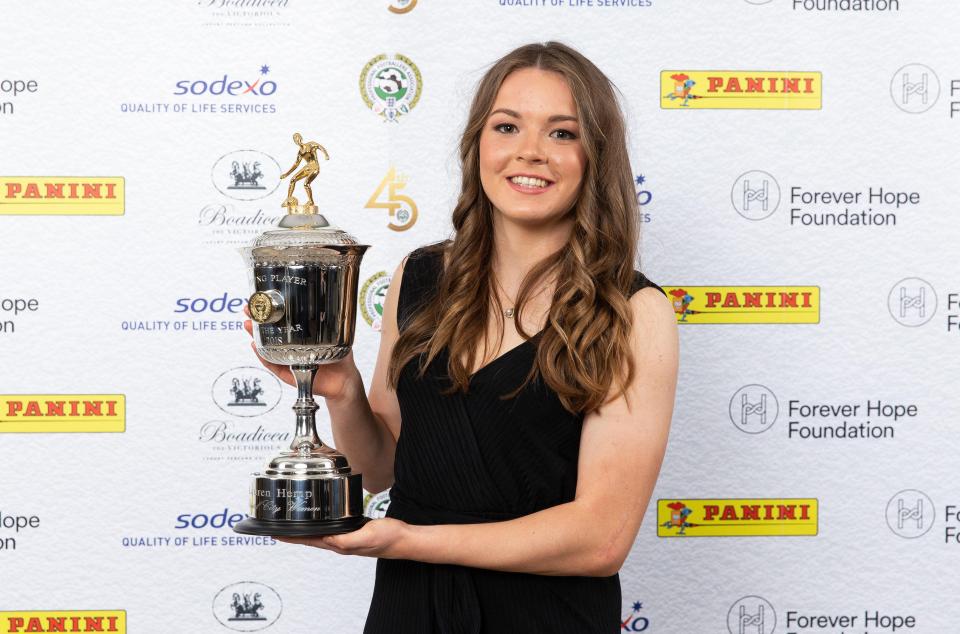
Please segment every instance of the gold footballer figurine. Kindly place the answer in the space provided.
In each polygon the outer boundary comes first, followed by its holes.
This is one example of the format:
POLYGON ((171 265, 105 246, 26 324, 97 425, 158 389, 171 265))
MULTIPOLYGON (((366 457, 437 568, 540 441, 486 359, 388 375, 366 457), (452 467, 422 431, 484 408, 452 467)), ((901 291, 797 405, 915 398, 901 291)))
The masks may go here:
POLYGON ((294 133, 293 140, 299 147, 296 161, 292 167, 281 175, 280 179, 287 178, 302 162, 306 164, 289 180, 288 194, 286 200, 282 203, 282 207, 289 208, 290 213, 317 213, 318 209, 314 202, 312 193, 311 184, 319 173, 320 169, 317 151, 322 152, 326 160, 329 160, 329 156, 325 148, 318 143, 310 141, 304 143, 300 133, 294 133), (302 206, 293 194, 294 188, 297 182, 303 180, 307 196, 307 203, 302 206))

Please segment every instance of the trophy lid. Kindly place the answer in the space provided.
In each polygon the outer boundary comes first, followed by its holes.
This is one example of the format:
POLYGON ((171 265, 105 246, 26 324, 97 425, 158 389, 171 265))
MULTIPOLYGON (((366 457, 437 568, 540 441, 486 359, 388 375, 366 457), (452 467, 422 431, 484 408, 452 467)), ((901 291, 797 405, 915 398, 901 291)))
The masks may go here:
POLYGON ((339 245, 360 245, 355 237, 343 230, 329 223, 324 216, 316 213, 300 213, 294 212, 283 216, 276 229, 266 231, 255 239, 251 248, 256 249, 262 247, 282 249, 292 247, 319 247, 339 245))
POLYGON ((241 250, 248 261, 254 259, 312 255, 329 256, 338 253, 361 253, 370 245, 361 245, 354 236, 328 222, 314 202, 310 183, 319 173, 318 151, 329 159, 326 150, 318 143, 304 140, 298 132, 292 137, 298 148, 297 163, 280 178, 288 177, 302 162, 305 166, 294 174, 289 184, 288 196, 282 205, 288 211, 275 229, 266 231, 257 237, 251 246, 241 250), (304 205, 293 195, 294 184, 301 180, 305 180, 305 188, 308 198, 304 205))

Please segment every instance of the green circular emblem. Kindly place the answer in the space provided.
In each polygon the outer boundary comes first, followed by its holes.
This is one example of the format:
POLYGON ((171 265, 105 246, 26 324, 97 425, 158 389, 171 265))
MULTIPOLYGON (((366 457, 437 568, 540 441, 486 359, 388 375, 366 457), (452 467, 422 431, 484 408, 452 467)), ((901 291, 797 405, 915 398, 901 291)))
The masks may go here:
POLYGON ((380 519, 386 516, 386 513, 390 503, 389 489, 375 494, 367 493, 365 494, 363 503, 364 507, 364 515, 373 519, 380 519))
POLYGON ((375 57, 366 64, 361 73, 360 80, 361 95, 367 106, 387 121, 396 122, 400 116, 407 113, 414 108, 419 100, 422 86, 422 78, 419 70, 412 60, 403 55, 398 54, 392 57, 383 54, 375 57))
POLYGON ((361 288, 360 294, 360 308, 365 321, 376 331, 380 331, 382 327, 382 320, 386 295, 391 279, 387 272, 381 270, 366 280, 361 288))

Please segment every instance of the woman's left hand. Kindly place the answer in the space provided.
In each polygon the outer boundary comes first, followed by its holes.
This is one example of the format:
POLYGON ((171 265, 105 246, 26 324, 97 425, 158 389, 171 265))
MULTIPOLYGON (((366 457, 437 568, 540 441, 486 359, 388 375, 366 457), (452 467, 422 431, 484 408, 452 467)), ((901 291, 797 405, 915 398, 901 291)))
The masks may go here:
POLYGON ((405 558, 404 549, 408 544, 412 528, 408 523, 392 518, 370 520, 360 529, 346 534, 312 537, 287 537, 275 536, 274 538, 283 542, 307 545, 329 550, 345 555, 354 555, 392 559, 405 558))

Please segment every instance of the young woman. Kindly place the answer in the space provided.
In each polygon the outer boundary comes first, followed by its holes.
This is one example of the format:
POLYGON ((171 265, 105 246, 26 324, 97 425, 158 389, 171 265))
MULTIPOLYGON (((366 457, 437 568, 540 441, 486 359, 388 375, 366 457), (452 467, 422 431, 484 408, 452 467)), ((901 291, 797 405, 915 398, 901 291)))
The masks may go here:
MULTIPOLYGON (((454 238, 412 251, 396 269, 386 300, 380 350, 368 396, 352 357, 321 367, 313 389, 327 400, 336 445, 373 492, 392 487, 388 516, 349 534, 320 538, 283 538, 343 554, 379 557, 374 592, 366 624, 366 633, 552 632, 618 632, 621 606, 618 572, 634 542, 662 463, 673 406, 678 365, 678 338, 674 311, 661 288, 633 269, 638 235, 638 214, 622 116, 611 83, 589 60, 565 45, 552 43, 523 46, 495 62, 480 82, 461 141, 462 191, 453 214, 454 238)), ((280 377, 290 381, 288 368, 270 366, 280 377)))

